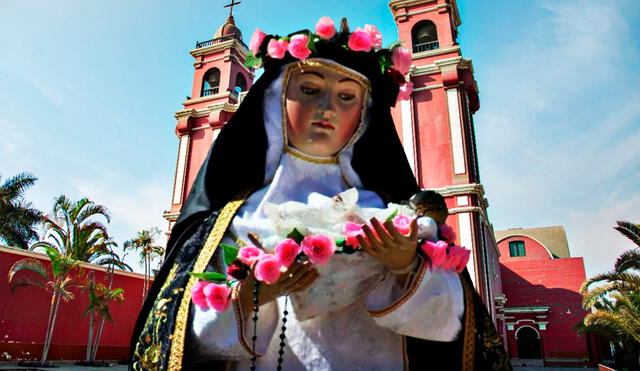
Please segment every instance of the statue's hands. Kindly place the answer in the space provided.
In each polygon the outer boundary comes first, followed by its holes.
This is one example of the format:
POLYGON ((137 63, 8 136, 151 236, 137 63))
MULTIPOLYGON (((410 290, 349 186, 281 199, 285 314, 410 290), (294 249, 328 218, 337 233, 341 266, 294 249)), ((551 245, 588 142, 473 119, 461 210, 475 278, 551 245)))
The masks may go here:
MULTIPOLYGON (((317 269, 308 261, 304 262, 294 262, 286 271, 282 273, 277 281, 271 284, 261 283, 259 290, 259 306, 275 300, 282 295, 291 293, 304 291, 314 283, 319 275, 317 269)), ((248 315, 253 307, 253 291, 256 281, 254 272, 255 264, 254 264, 247 278, 242 281, 239 290, 239 298, 244 314, 248 315)))
MULTIPOLYGON (((277 281, 272 284, 261 283, 260 292, 265 291, 265 302, 271 301, 282 295, 291 293, 304 291, 315 282, 319 275, 317 269, 308 261, 304 262, 294 262, 286 271, 282 273, 277 281)), ((252 272, 252 279, 253 277, 253 270, 252 272)), ((261 302, 263 299, 261 295, 261 302)))
POLYGON ((369 226, 365 225, 362 228, 366 236, 366 240, 360 234, 357 238, 360 245, 368 254, 385 265, 390 269, 395 270, 401 270, 409 266, 416 259, 418 240, 417 218, 413 220, 410 225, 410 233, 407 237, 401 233, 393 226, 392 222, 387 221, 382 224, 376 219, 372 218, 370 222, 377 235, 377 237, 369 226))

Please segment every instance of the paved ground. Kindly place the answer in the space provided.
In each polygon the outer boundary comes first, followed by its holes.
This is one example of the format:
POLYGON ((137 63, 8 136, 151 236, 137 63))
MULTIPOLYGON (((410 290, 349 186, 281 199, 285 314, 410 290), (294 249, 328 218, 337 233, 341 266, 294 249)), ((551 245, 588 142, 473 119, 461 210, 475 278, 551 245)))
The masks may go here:
POLYGON ((98 370, 107 371, 127 371, 127 365, 121 365, 116 363, 111 367, 99 367, 77 366, 70 362, 52 362, 59 367, 55 368, 38 368, 20 367, 15 364, 17 363, 4 362, 0 362, 0 370, 8 371, 9 370, 21 370, 25 371, 27 370, 48 371, 46 370, 55 371, 100 371, 98 370))

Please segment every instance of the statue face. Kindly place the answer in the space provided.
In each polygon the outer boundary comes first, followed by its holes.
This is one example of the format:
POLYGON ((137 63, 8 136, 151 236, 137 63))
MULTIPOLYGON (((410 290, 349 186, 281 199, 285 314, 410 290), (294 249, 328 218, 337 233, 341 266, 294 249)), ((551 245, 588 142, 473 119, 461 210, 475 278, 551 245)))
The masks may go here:
POLYGON ((339 71, 322 67, 306 67, 292 71, 286 91, 286 111, 287 133, 289 145, 307 154, 317 156, 333 156, 342 149, 352 136, 360 121, 363 105, 365 89, 360 83, 339 71))

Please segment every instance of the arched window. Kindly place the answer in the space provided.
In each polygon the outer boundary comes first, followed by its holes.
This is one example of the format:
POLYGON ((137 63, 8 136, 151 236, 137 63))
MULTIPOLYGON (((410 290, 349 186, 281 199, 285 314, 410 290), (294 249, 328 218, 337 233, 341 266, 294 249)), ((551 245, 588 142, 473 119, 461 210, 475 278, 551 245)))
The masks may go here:
POLYGON ((234 89, 236 93, 239 93, 246 90, 247 88, 247 83, 245 78, 243 74, 242 73, 238 73, 236 77, 235 83, 235 87, 234 89))
POLYGON ((540 359, 542 358, 539 334, 536 330, 531 327, 527 326, 522 326, 516 333, 516 337, 518 353, 518 359, 540 359))
POLYGON ((436 49, 439 47, 438 41, 437 30, 435 24, 431 21, 427 20, 423 20, 415 24, 412 30, 412 38, 413 52, 416 53, 436 49))
POLYGON ((203 80, 202 87, 202 91, 201 95, 202 97, 211 95, 219 93, 220 77, 220 70, 214 67, 208 70, 205 74, 203 80))

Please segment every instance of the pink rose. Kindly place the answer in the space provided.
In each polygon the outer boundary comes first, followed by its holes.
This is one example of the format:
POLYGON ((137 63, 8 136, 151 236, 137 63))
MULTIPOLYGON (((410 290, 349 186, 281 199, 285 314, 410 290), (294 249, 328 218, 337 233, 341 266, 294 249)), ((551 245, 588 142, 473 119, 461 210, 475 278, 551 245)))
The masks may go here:
POLYGON ((461 273, 465 268, 469 260, 471 251, 463 247, 459 247, 459 260, 457 265, 455 268, 458 273, 461 273))
POLYGON ((311 51, 307 45, 309 39, 307 35, 298 34, 291 37, 289 42, 288 49, 289 53, 294 57, 303 60, 307 58, 311 53, 311 51))
POLYGON ((276 256, 269 254, 264 254, 260 256, 255 267, 255 276, 257 280, 270 284, 275 283, 279 278, 281 273, 280 269, 282 265, 280 261, 276 256))
POLYGON ((279 260, 282 266, 287 268, 294 262, 296 257, 303 249, 292 239, 288 238, 276 245, 275 250, 275 255, 279 260))
POLYGON ((222 312, 228 308, 230 301, 231 288, 225 284, 208 283, 202 290, 206 300, 207 305, 212 308, 218 312, 222 312))
POLYGON ((265 33, 260 30, 256 28, 251 38, 249 45, 249 50, 250 50, 255 54, 257 54, 261 45, 261 44, 264 39, 266 35, 265 33))
POLYGON ((427 241, 422 244, 422 249, 427 255, 430 259, 432 268, 440 266, 447 260, 447 246, 446 242, 442 241, 433 242, 427 241))
POLYGON ((208 307, 205 296, 203 292, 203 288, 207 285, 207 282, 199 280, 198 280, 191 290, 192 300, 196 305, 202 309, 207 309, 208 307))
POLYGON ((393 67, 401 73, 401 74, 406 75, 408 72, 412 63, 412 58, 411 54, 408 50, 401 47, 397 47, 392 50, 391 60, 393 63, 393 67))
POLYGON ((408 100, 409 100, 413 89, 413 84, 412 82, 408 82, 400 86, 399 91, 397 97, 397 101, 408 100))
POLYGON ((334 36, 336 32, 334 23, 332 19, 328 17, 321 17, 318 21, 315 28, 317 35, 324 39, 328 39, 334 36))
POLYGON ((350 34, 347 45, 351 50, 356 51, 362 51, 366 52, 370 51, 372 46, 372 42, 368 32, 358 27, 350 34))
POLYGON ((277 40, 274 38, 269 41, 267 48, 268 55, 273 58, 282 59, 284 56, 289 44, 287 40, 277 40))
POLYGON ((451 227, 446 224, 443 224, 439 229, 439 233, 442 238, 448 243, 446 244, 454 243, 454 242, 456 238, 456 232, 451 227))
POLYGON ((322 235, 309 235, 302 240, 302 250, 309 258, 312 263, 322 265, 326 263, 331 258, 335 251, 336 246, 333 240, 326 236, 322 235))
POLYGON ((356 249, 359 245, 357 238, 358 235, 362 235, 364 238, 364 233, 362 230, 362 226, 356 223, 351 222, 347 222, 344 227, 344 229, 346 244, 356 249))
POLYGON ((446 259, 441 265, 443 269, 452 270, 456 270, 459 274, 465 268, 470 256, 470 251, 466 249, 459 246, 448 246, 448 254, 446 259))
POLYGON ((368 35, 372 46, 377 49, 381 48, 382 44, 382 34, 377 30, 376 26, 367 24, 366 26, 365 24, 364 30, 368 35))
POLYGON ((401 234, 408 235, 410 234, 411 224, 413 218, 410 217, 405 215, 396 215, 393 219, 392 221, 394 226, 401 234))
POLYGON ((240 249, 238 253, 238 259, 246 265, 251 266, 258 258, 264 254, 262 250, 254 246, 245 246, 240 249))

